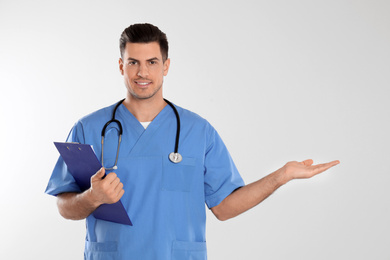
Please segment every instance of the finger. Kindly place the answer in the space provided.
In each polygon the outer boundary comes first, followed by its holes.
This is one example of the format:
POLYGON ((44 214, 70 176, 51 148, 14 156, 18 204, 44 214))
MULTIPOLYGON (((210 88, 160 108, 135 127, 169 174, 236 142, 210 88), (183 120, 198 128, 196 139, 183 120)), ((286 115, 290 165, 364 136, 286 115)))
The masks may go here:
POLYGON ((340 161, 338 160, 334 160, 336 161, 329 162, 332 166, 332 167, 338 164, 340 164, 340 161))
POLYGON ((118 192, 123 189, 123 183, 120 182, 116 185, 115 190, 116 191, 118 192))
POLYGON ((121 192, 118 193, 118 200, 124 195, 125 191, 123 189, 119 191, 121 192))
POLYGON ((327 163, 317 165, 325 168, 328 169, 340 163, 337 159, 336 161, 329 162, 327 163))
POLYGON ((106 182, 111 183, 117 178, 117 177, 116 173, 112 172, 110 172, 110 173, 106 175, 105 180, 106 182))
POLYGON ((312 159, 308 159, 306 160, 305 160, 302 162, 301 163, 306 166, 311 166, 313 164, 313 160, 312 159))
POLYGON ((332 167, 340 163, 337 159, 336 161, 334 161, 327 163, 315 165, 313 166, 316 173, 320 173, 327 170, 332 167))
POLYGON ((105 171, 104 167, 101 168, 90 178, 95 179, 99 179, 103 178, 104 174, 105 176, 105 171))
POLYGON ((110 184, 114 189, 117 187, 120 182, 120 180, 117 176, 115 179, 114 178, 110 184))
POLYGON ((119 183, 112 192, 113 198, 111 202, 114 203, 115 203, 120 200, 124 193, 123 184, 121 183, 119 183))
POLYGON ((124 192, 123 185, 118 185, 113 191, 113 195, 114 193, 116 197, 120 196, 120 197, 122 196, 124 192))

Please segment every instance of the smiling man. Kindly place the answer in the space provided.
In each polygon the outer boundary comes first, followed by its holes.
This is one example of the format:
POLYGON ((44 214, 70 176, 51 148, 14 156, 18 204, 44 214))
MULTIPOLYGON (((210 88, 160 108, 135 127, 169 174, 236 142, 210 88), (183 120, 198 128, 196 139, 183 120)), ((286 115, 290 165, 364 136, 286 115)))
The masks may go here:
POLYGON ((167 58, 167 54, 162 54, 159 43, 155 42, 137 43, 127 42, 121 49, 121 57, 119 60, 119 69, 124 78, 124 82, 128 91, 124 104, 135 117, 141 122, 151 122, 158 113, 163 109, 166 104, 163 98, 162 89, 163 79, 168 73, 170 63, 170 59, 167 58))
POLYGON ((135 259, 139 260, 172 259, 207 259, 205 229, 206 219, 205 202, 219 220, 226 220, 236 216, 257 205, 281 186, 293 179, 311 177, 322 172, 339 163, 335 161, 329 163, 314 165, 312 159, 301 162, 289 162, 278 170, 253 183, 245 185, 226 148, 217 132, 206 120, 187 110, 172 104, 163 98, 162 90, 164 77, 168 74, 170 63, 168 56, 168 42, 165 34, 152 24, 134 24, 124 30, 120 39, 120 49, 119 70, 123 77, 127 92, 126 98, 118 103, 99 110, 81 119, 76 123, 66 141, 93 145, 95 153, 100 156, 103 167, 91 179, 91 187, 85 191, 81 191, 60 156, 52 174, 46 192, 58 197, 58 207, 61 215, 68 219, 86 219, 87 231, 84 259, 135 259), (98 219, 91 214, 99 205, 115 203, 120 199, 133 223, 133 227, 98 219), (119 123, 111 123, 105 130, 104 149, 101 140, 101 131, 104 126, 113 116, 119 123), (119 124, 123 126, 123 132, 120 149, 117 145, 119 124), (170 155, 175 146, 174 160, 170 155))
POLYGON ((142 100, 152 98, 155 100, 162 100, 162 93, 163 77, 167 75, 170 63, 170 60, 162 57, 159 44, 155 41, 150 43, 127 43, 123 51, 122 56, 119 61, 119 66, 121 73, 124 77, 125 84, 129 93, 129 97, 135 100, 142 100))

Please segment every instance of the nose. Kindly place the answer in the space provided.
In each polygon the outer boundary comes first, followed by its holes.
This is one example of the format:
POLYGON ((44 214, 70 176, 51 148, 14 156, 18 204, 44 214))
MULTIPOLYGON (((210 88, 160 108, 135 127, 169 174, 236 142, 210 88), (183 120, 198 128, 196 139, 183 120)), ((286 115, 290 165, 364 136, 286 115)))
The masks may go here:
POLYGON ((144 78, 146 78, 148 76, 149 72, 148 73, 148 68, 145 64, 141 64, 139 67, 139 69, 137 75, 138 76, 144 78))

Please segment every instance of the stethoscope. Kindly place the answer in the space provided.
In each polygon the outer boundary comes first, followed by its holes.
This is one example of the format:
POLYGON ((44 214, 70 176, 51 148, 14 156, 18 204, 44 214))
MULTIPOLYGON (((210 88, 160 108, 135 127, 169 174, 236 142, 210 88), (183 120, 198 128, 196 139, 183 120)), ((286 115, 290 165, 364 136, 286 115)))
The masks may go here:
MULTIPOLYGON (((115 162, 114 166, 110 168, 104 168, 107 170, 114 170, 118 169, 117 164, 119 152, 122 136, 123 131, 122 124, 117 120, 115 118, 117 108, 122 104, 125 99, 123 99, 117 103, 114 109, 111 120, 108 121, 104 126, 101 133, 101 143, 102 147, 101 152, 101 162, 104 167, 103 153, 104 155, 104 141, 106 129, 111 123, 115 123, 118 125, 119 129, 118 145, 117 150, 115 162)), ((177 123, 175 146, 174 152, 170 153, 169 156, 170 161, 174 163, 178 163, 182 161, 182 157, 178 152, 179 141, 180 131, 180 118, 177 110, 171 102, 165 99, 164 100, 173 110, 175 114, 177 123)))

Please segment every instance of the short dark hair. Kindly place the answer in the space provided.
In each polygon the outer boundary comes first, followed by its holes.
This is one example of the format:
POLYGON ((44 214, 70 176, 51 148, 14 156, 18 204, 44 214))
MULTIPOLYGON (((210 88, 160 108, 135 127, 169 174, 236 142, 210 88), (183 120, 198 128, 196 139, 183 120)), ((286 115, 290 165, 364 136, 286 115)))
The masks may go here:
POLYGON ((141 24, 135 24, 131 25, 124 30, 121 35, 120 40, 120 52, 122 59, 124 52, 127 43, 143 43, 158 42, 162 55, 163 61, 167 60, 168 56, 168 41, 165 33, 164 33, 156 26, 146 23, 141 24))

